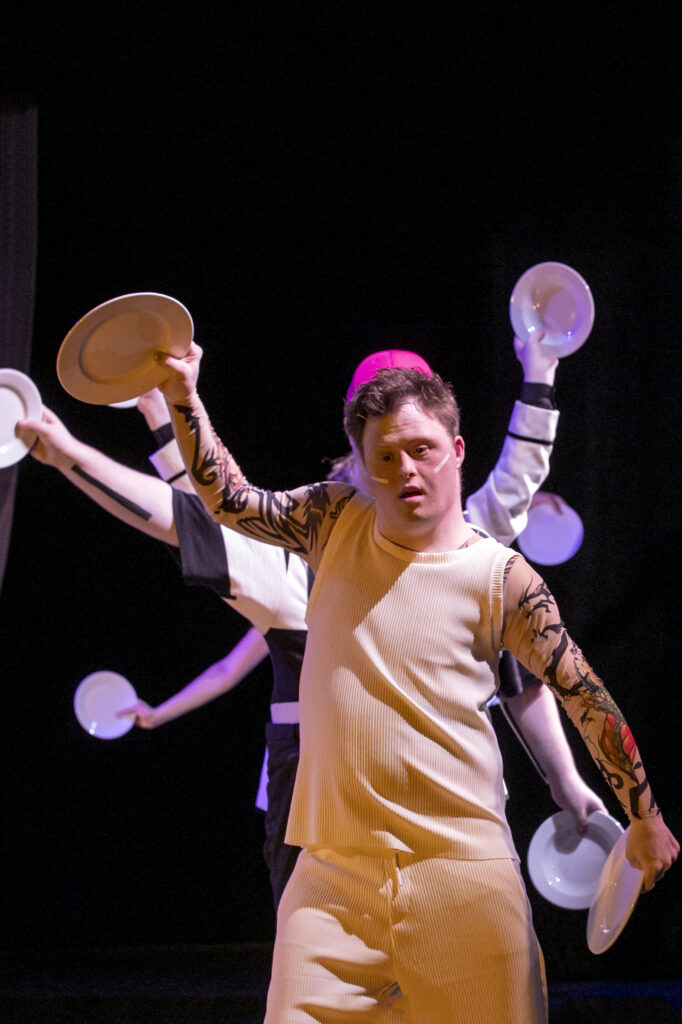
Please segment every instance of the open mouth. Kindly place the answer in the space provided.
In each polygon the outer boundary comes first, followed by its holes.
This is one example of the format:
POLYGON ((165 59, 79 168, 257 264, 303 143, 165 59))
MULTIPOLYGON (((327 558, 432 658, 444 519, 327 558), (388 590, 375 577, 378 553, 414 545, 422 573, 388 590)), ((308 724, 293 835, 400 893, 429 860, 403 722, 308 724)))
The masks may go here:
POLYGON ((399 496, 401 500, 408 502, 414 501, 414 500, 423 496, 423 491, 415 487, 406 487, 401 492, 399 496))

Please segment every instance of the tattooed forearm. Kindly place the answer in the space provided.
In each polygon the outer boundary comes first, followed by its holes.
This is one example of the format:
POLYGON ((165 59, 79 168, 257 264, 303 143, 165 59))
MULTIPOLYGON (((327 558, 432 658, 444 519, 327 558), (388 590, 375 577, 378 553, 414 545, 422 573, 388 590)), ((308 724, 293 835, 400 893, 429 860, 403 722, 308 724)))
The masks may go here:
POLYGON ((561 619, 554 598, 545 583, 536 576, 522 591, 518 603, 518 614, 515 618, 517 639, 520 644, 517 657, 553 690, 575 726, 579 729, 597 766, 631 818, 648 816, 658 811, 645 775, 637 747, 623 715, 604 685, 569 636, 561 619))
POLYGON ((109 497, 123 508, 143 520, 148 521, 152 518, 152 513, 143 508, 131 500, 113 490, 113 489, 89 474, 78 466, 74 464, 71 468, 72 472, 77 475, 109 497))
POLYGON ((582 733, 593 757, 605 779, 624 804, 624 808, 631 818, 640 818, 657 810, 632 733, 622 713, 598 676, 592 671, 579 650, 570 642, 566 648, 562 672, 573 676, 575 682, 569 686, 562 685, 559 677, 556 682, 555 691, 570 718, 582 733))
POLYGON ((238 516, 239 527, 257 539, 284 542, 288 549, 297 553, 304 554, 316 548, 320 539, 320 530, 326 514, 333 519, 337 518, 353 492, 347 494, 332 504, 326 483, 319 483, 306 488, 304 502, 297 501, 289 492, 278 492, 264 491, 248 488, 231 495, 229 499, 224 497, 220 508, 229 512, 242 512, 250 495, 256 495, 258 502, 257 512, 238 516))
POLYGON ((218 438, 206 415, 185 405, 175 405, 175 409, 188 429, 189 441, 187 452, 191 475, 210 513, 219 521, 224 517, 233 517, 232 525, 256 539, 283 545, 289 550, 305 556, 323 546, 322 533, 326 519, 332 521, 336 519, 354 491, 350 490, 333 500, 330 495, 331 484, 325 482, 309 486, 303 493, 277 492, 262 490, 249 484, 233 456, 218 438))
POLYGON ((223 494, 232 492, 244 486, 246 480, 236 461, 217 436, 209 422, 211 441, 202 443, 202 438, 199 419, 188 406, 175 406, 189 427, 190 433, 195 439, 193 458, 190 473, 200 486, 205 487, 217 483, 221 486, 223 494))

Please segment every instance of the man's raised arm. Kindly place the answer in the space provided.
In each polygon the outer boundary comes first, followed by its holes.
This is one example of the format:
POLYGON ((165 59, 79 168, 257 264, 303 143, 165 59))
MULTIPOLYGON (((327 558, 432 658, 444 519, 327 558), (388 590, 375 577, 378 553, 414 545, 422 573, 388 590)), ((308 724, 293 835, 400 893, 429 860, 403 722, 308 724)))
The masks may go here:
POLYGON ((210 516, 218 522, 256 539, 285 548, 302 556, 315 568, 335 522, 354 490, 346 485, 327 481, 288 491, 266 491, 250 485, 232 454, 217 436, 196 390, 202 349, 193 342, 186 357, 179 359, 163 354, 158 355, 169 371, 168 379, 159 386, 167 401, 174 430, 189 477, 210 516))

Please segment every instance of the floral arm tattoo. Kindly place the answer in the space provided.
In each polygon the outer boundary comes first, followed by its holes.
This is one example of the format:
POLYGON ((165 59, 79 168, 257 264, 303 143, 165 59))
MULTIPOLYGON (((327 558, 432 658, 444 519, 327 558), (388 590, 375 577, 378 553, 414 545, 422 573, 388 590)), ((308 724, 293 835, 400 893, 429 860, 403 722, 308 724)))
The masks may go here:
POLYGON ((316 483, 295 492, 278 492, 263 490, 250 485, 232 454, 217 436, 202 406, 197 401, 197 409, 186 405, 173 406, 175 428, 188 472, 210 515, 216 520, 238 528, 242 532, 258 540, 280 545, 295 553, 306 556, 323 548, 331 528, 354 492, 352 488, 345 488, 339 497, 338 490, 327 483, 316 483))
POLYGON ((660 814, 651 791, 633 735, 623 715, 604 685, 566 631, 553 596, 543 579, 517 556, 508 562, 505 571, 505 587, 513 579, 514 609, 507 605, 503 644, 532 672, 551 688, 573 723, 580 731, 592 757, 631 820, 660 814))

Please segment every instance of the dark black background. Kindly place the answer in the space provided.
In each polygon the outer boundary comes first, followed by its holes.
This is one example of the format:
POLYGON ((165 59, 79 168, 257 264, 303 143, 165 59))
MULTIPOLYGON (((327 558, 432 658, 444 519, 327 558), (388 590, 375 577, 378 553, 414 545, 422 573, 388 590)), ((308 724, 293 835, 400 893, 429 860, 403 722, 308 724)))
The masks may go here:
MULTIPOLYGON (((521 377, 512 349, 507 303, 516 278, 533 263, 555 259, 575 266, 591 285, 597 312, 592 336, 558 371, 560 426, 548 485, 582 514, 586 541, 570 563, 545 570, 572 634, 627 713, 669 824, 679 833, 679 680, 675 607, 678 557, 678 371, 682 138, 673 5, 653 3, 629 12, 611 5, 460 6, 366 2, 209 5, 190 10, 150 5, 64 7, 48 16, 32 4, 15 13, 3 34, 3 92, 29 99, 39 107, 39 250, 32 374, 45 400, 77 435, 142 469, 153 446, 138 413, 79 404, 61 389, 54 368, 60 341, 80 315, 116 294, 148 290, 173 294, 190 309, 203 348, 201 391, 218 430, 228 437, 251 479, 275 487, 319 478, 324 457, 343 452, 341 400, 356 363, 371 350, 391 346, 417 349, 454 384, 463 408, 467 491, 480 487, 497 455, 521 377)), ((231 695, 154 733, 135 730, 116 742, 93 740, 75 722, 71 696, 80 678, 101 667, 123 672, 150 703, 158 703, 227 651, 246 627, 209 592, 186 589, 164 548, 105 516, 52 471, 26 459, 20 466, 13 538, 1 597, 5 878, 2 913, 5 945, 231 941, 271 938, 273 924, 261 847, 263 822, 253 808, 271 675, 264 666, 231 695)), ((584 936, 587 913, 560 910, 530 891, 551 979, 676 977, 679 963, 679 867, 653 894, 642 897, 624 937, 602 958, 588 954, 584 936)), ((520 853, 553 806, 541 782, 509 737, 501 734, 507 757, 509 813, 520 853)), ((576 736, 571 742, 584 775, 622 819, 576 736)))

